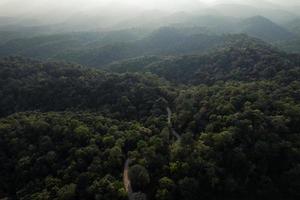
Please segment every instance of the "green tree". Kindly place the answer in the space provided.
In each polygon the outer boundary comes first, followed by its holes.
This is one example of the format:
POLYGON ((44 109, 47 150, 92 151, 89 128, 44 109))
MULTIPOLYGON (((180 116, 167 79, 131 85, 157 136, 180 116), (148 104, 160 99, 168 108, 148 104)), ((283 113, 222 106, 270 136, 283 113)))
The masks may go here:
POLYGON ((61 188, 58 192, 58 198, 62 200, 74 200, 76 196, 76 185, 72 183, 67 185, 66 185, 61 188))
POLYGON ((134 191, 143 191, 149 183, 150 182, 150 178, 148 172, 146 168, 140 165, 135 165, 131 167, 130 166, 129 175, 132 187, 134 191))

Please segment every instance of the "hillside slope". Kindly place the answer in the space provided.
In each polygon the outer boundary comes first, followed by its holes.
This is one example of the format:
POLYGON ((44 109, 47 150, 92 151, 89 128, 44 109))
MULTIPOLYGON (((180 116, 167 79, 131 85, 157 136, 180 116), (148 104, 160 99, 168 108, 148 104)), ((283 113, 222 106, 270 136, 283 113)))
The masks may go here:
POLYGON ((81 66, 62 63, 49 62, 45 63, 38 61, 22 58, 14 57, 10 57, 0 61, 0 95, 1 99, 0 104, 0 116, 2 117, 16 112, 36 110, 41 111, 87 110, 94 111, 100 111, 114 117, 121 117, 124 113, 129 118, 141 119, 150 114, 153 106, 160 97, 164 97, 168 100, 168 93, 162 88, 160 88, 160 84, 165 85, 158 78, 151 76, 143 76, 135 74, 125 74, 123 75, 100 72, 102 71, 88 69, 81 66))
POLYGON ((248 18, 244 20, 237 24, 237 31, 241 33, 245 33, 253 37, 259 38, 265 41, 271 42, 291 39, 295 37, 295 34, 294 34, 283 27, 280 26, 276 24, 270 20, 264 17, 260 16, 256 16, 254 17, 248 18))
POLYGON ((218 81, 246 81, 269 80, 276 79, 276 76, 281 73, 286 73, 291 70, 295 69, 299 70, 299 56, 286 54, 275 49, 264 42, 241 35, 240 34, 239 40, 236 36, 223 47, 218 48, 210 53, 195 55, 191 55, 172 57, 145 57, 134 59, 112 64, 107 66, 107 70, 118 72, 125 72, 129 71, 134 72, 150 72, 162 77, 174 83, 185 84, 212 84, 218 81))

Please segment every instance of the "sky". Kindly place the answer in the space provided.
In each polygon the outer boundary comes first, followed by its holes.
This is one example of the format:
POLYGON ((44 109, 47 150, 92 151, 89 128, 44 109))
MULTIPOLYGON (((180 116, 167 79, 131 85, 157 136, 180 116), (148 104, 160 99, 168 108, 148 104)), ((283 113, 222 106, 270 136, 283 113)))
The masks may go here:
MULTIPOLYGON (((258 7, 271 8, 279 8, 277 9, 286 8, 297 8, 300 4, 300 0, 0 0, 0 17, 6 16, 7 17, 29 17, 37 19, 51 19, 56 20, 60 19, 63 20, 80 15, 111 15, 128 16, 134 12, 143 12, 146 10, 159 10, 171 12, 176 11, 194 11, 198 9, 209 8, 219 4, 245 4, 258 7)), ((297 13, 297 9, 295 9, 297 13)))
POLYGON ((93 7, 99 7, 111 4, 117 6, 134 6, 138 8, 157 9, 187 9, 199 6, 210 6, 216 4, 232 3, 245 4, 251 4, 259 6, 260 2, 264 1, 273 3, 285 6, 289 6, 300 5, 300 0, 0 0, 0 13, 8 15, 12 15, 29 12, 40 12, 49 9, 56 9, 60 10, 63 9, 76 10, 89 9, 93 7))

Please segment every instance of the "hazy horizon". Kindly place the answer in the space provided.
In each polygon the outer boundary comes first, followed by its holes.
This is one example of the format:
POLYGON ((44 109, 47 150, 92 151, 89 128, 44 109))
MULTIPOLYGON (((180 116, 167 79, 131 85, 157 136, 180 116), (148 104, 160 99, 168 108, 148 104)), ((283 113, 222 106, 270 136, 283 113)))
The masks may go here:
POLYGON ((147 10, 178 11, 186 11, 206 8, 210 8, 219 4, 231 4, 250 5, 259 8, 266 8, 264 7, 289 10, 296 6, 300 6, 300 1, 294 0, 285 0, 284 2, 280 0, 171 0, 125 0, 121 1, 113 0, 42 0, 29 0, 25 1, 19 0, 0 0, 0 8, 1 16, 13 17, 16 16, 33 16, 37 14, 46 14, 46 13, 54 15, 61 14, 60 12, 64 12, 64 14, 68 14, 80 12, 87 12, 91 11, 95 12, 99 11, 114 12, 115 9, 135 9, 136 12, 147 10))
POLYGON ((25 1, 17 0, 0 0, 0 17, 6 17, 13 18, 11 21, 7 20, 1 20, 5 22, 0 25, 11 25, 34 26, 54 24, 68 24, 70 31, 87 30, 110 29, 114 27, 131 27, 138 26, 144 23, 163 23, 166 17, 171 16, 177 12, 183 12, 194 15, 209 15, 225 17, 240 18, 245 18, 258 15, 264 16, 278 23, 287 22, 299 17, 297 8, 300 6, 300 2, 296 0, 288 0, 283 2, 279 0, 186 0, 126 0, 122 1, 112 0, 43 0, 29 0, 25 1))

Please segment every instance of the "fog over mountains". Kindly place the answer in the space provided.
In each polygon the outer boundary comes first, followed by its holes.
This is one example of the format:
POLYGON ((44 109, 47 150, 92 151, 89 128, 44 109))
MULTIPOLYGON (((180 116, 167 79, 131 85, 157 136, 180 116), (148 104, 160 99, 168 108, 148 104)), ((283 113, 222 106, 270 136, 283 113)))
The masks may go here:
MULTIPOLYGON (((203 16, 210 15, 227 16, 237 18, 244 18, 258 15, 262 15, 278 23, 284 23, 299 17, 297 11, 300 5, 299 1, 295 0, 279 1, 281 0, 247 0, 243 1, 239 0, 153 0, 127 0, 123 1, 109 0, 60 0, 30 0, 26 1, 16 0, 2 0, 0 3, 0 25, 11 26, 22 24, 22 26, 58 25, 59 24, 69 31, 107 29, 111 29, 120 24, 127 22, 126 26, 135 27, 142 24, 136 23, 136 19, 141 19, 141 16, 144 21, 153 23, 156 19, 162 22, 167 17, 178 16, 178 14, 203 16)), ((176 18, 166 22, 177 22, 176 18)))

